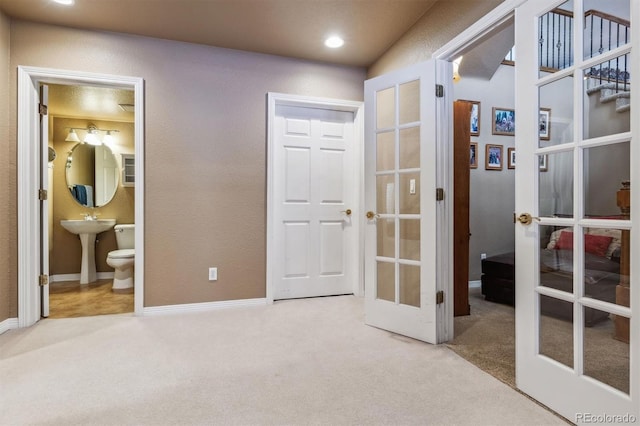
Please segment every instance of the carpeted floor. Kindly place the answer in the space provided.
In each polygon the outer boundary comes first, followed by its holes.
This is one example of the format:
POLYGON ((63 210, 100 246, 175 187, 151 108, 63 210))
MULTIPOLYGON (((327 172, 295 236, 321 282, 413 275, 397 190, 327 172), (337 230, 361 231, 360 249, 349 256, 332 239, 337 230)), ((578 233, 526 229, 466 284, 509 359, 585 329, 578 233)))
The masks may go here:
POLYGON ((259 424, 376 425, 564 425, 564 421, 455 354, 445 346, 430 345, 364 325, 363 298, 344 296, 285 301, 268 306, 150 317, 119 315, 43 320, 31 328, 7 331, 0 338, 0 425, 44 424, 49 425, 255 425, 259 424))
MULTIPOLYGON (((480 288, 472 288, 469 295, 472 315, 455 318, 455 338, 446 345, 464 358, 495 377, 515 388, 515 309, 511 306, 484 301, 480 288)), ((629 345, 613 339, 613 321, 609 319, 590 327, 585 327, 585 351, 584 362, 585 374, 626 393, 629 393, 629 345)), ((569 366, 573 366, 573 331, 571 322, 545 316, 541 320, 541 353, 569 366)))

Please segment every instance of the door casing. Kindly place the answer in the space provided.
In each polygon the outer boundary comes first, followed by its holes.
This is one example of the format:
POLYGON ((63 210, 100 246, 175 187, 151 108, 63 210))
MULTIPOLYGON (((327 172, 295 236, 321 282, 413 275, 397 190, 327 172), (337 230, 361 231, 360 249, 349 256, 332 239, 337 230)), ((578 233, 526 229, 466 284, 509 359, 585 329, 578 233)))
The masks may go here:
MULTIPOLYGON (((275 261, 276 250, 274 242, 274 235, 276 228, 274 221, 274 212, 275 204, 273 187, 274 177, 273 163, 274 165, 275 142, 274 127, 276 110, 276 106, 288 106, 326 109, 340 111, 352 112, 354 116, 354 130, 353 173, 357 197, 353 208, 354 214, 361 214, 361 208, 364 204, 364 179, 363 175, 364 165, 363 152, 362 148, 364 143, 364 106, 363 102, 274 93, 269 92, 267 96, 268 103, 267 192, 267 244, 266 295, 267 303, 273 303, 274 299, 273 266, 275 261)), ((354 295, 361 297, 364 293, 363 255, 364 243, 363 221, 361 220, 356 230, 358 237, 358 255, 354 257, 354 262, 351 266, 355 272, 355 278, 353 288, 354 295)))
POLYGON ((38 198, 40 166, 39 118, 38 109, 40 84, 79 84, 133 90, 135 98, 135 128, 134 132, 136 177, 135 196, 135 235, 136 257, 134 300, 134 313, 142 316, 144 297, 144 83, 142 78, 33 67, 18 66, 18 130, 17 139, 18 163, 18 327, 28 327, 40 320, 40 292, 38 282, 40 256, 39 252, 42 239, 39 223, 40 217, 40 202, 38 198))

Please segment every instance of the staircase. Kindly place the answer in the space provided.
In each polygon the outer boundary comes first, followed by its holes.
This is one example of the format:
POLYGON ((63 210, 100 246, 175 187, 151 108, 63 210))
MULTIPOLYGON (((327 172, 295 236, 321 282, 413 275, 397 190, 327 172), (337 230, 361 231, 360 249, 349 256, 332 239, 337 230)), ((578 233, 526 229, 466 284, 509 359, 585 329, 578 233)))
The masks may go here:
POLYGON ((599 99, 601 103, 606 103, 615 102, 615 110, 620 113, 625 112, 630 110, 630 91, 617 91, 619 89, 617 84, 613 82, 599 83, 596 81, 594 85, 588 88, 586 92, 590 95, 599 93, 600 98, 599 99))

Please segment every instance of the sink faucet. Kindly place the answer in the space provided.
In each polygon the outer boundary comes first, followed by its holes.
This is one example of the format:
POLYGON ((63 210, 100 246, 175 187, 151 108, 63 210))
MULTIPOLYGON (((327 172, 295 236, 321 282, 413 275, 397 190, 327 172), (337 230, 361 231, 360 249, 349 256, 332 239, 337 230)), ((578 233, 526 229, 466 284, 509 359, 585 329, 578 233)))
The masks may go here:
POLYGON ((89 213, 84 213, 83 216, 84 216, 84 220, 90 221, 91 220, 96 220, 97 218, 97 216, 94 212, 93 214, 89 213))

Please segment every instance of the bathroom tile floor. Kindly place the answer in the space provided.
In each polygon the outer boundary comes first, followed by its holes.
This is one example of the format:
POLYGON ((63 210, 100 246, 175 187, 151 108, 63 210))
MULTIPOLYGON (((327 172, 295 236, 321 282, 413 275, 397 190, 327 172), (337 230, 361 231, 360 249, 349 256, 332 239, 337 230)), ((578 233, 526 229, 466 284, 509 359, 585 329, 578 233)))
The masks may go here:
POLYGON ((120 293, 116 293, 112 291, 112 280, 108 279, 104 279, 88 284, 80 285, 78 281, 59 282, 53 283, 49 286, 50 290, 49 300, 50 308, 50 313, 49 318, 65 318, 100 315, 128 313, 133 312, 134 308, 134 297, 133 292, 124 294, 120 293))

